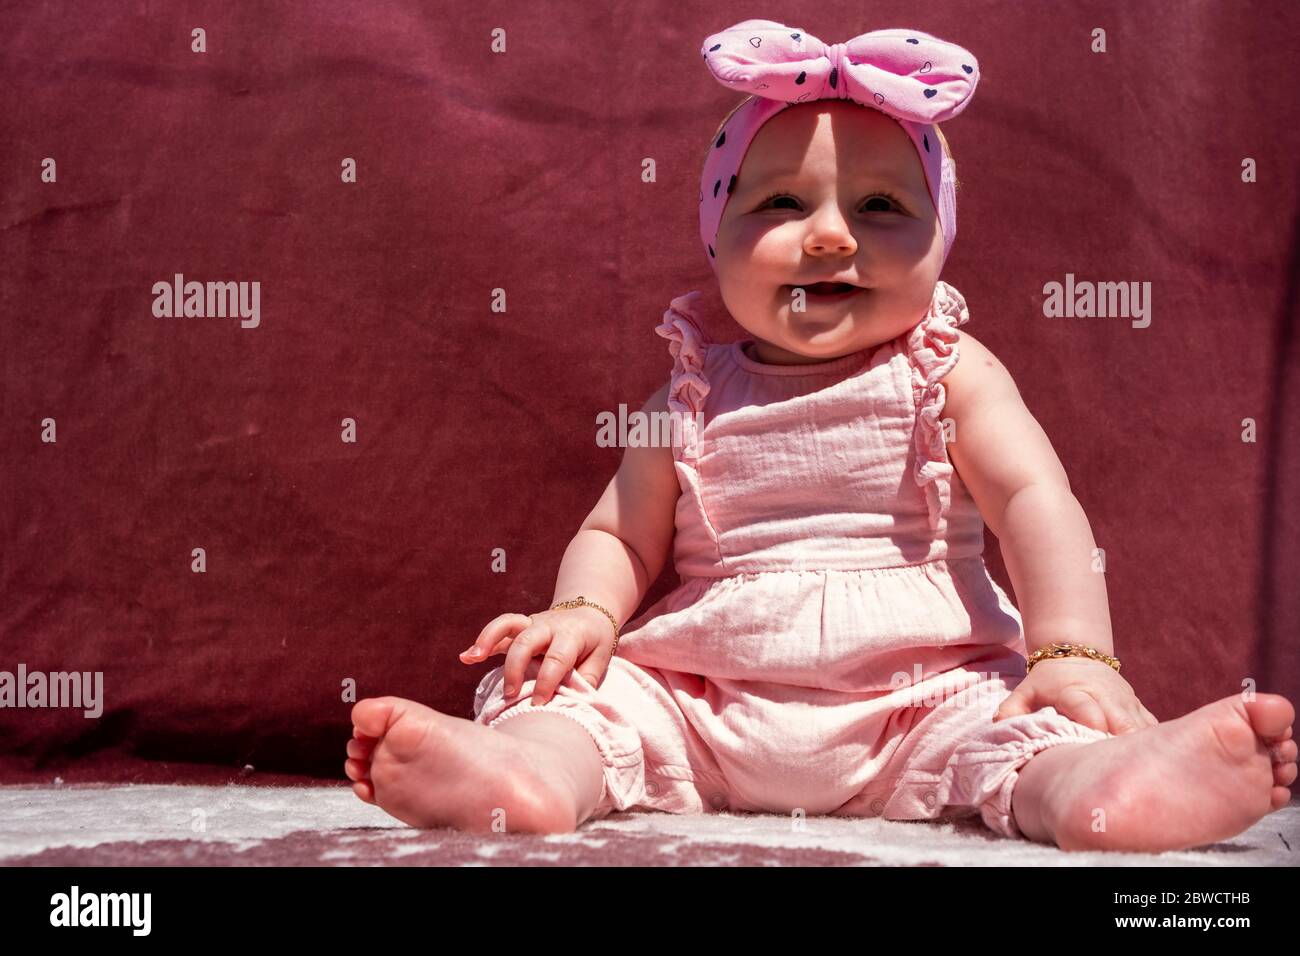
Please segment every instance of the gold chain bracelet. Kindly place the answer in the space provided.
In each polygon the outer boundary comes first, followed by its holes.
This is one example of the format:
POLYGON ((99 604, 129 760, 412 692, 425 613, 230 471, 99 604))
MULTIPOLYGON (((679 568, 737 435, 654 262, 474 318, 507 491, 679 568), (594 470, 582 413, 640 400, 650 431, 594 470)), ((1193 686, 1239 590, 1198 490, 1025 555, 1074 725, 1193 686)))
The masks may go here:
POLYGON ((609 619, 614 628, 615 640, 611 653, 611 657, 616 652, 620 636, 620 630, 617 620, 608 610, 593 602, 587 601, 584 596, 579 595, 576 599, 557 603, 550 608, 550 610, 588 606, 597 609, 609 619))
POLYGON ((1088 646, 1068 643, 1054 643, 1034 651, 1028 658, 1026 674, 1030 671, 1035 664, 1045 659, 1052 659, 1075 656, 1085 657, 1100 661, 1110 666, 1118 673, 1121 665, 1118 659, 1088 646))

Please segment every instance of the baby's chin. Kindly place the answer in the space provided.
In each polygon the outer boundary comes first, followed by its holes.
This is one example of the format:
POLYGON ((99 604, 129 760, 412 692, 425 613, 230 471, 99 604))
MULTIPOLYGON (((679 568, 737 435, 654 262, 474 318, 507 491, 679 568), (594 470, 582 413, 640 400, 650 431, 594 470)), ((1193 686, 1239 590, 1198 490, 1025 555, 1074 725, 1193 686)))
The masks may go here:
POLYGON ((880 297, 876 290, 868 288, 847 288, 843 291, 831 294, 820 294, 809 291, 795 292, 792 286, 782 286, 777 289, 773 301, 776 313, 792 326, 803 324, 810 328, 859 325, 879 311, 881 304, 880 297))
POLYGON ((892 324, 879 322, 875 317, 846 309, 837 311, 811 310, 802 313, 786 309, 784 313, 775 317, 774 326, 781 329, 788 348, 813 357, 822 355, 833 357, 868 348, 888 341, 897 335, 892 324))
POLYGON ((872 290, 861 301, 852 296, 850 301, 835 305, 821 305, 797 312, 790 304, 777 307, 773 320, 773 325, 785 328, 792 341, 806 340, 811 347, 829 348, 838 340, 845 351, 852 351, 851 343, 858 343, 857 348, 867 348, 887 342, 912 329, 923 316, 923 311, 915 314, 901 312, 895 307, 887 307, 883 299, 871 300, 872 290))
POLYGON ((752 333, 777 347, 812 361, 830 361, 860 351, 872 348, 889 340, 892 336, 881 336, 851 323, 844 325, 830 323, 796 321, 781 323, 779 329, 765 335, 760 332, 752 333))

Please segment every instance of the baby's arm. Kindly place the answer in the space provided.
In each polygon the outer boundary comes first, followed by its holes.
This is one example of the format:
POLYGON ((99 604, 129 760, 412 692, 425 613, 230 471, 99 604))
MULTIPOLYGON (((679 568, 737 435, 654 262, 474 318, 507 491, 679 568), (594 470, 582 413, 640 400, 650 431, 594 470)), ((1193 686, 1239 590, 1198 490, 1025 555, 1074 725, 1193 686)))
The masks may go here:
MULTIPOLYGON (((666 563, 673 540, 676 502, 680 492, 671 447, 626 447, 619 469, 567 548, 557 576, 553 604, 581 595, 607 608, 623 624, 630 618, 666 563)), ((648 416, 658 412, 667 412, 667 382, 641 408, 648 416)))
POLYGON ((943 416, 955 421, 955 440, 948 444, 950 459, 992 531, 997 535, 1024 624, 1028 652, 1058 641, 1084 644, 1110 655, 1114 653, 1104 574, 1093 570, 1094 541, 1089 522, 1045 433, 1025 406, 1009 372, 988 349, 969 334, 958 329, 960 359, 943 380, 947 395, 943 416))
MULTIPOLYGON (((580 596, 610 612, 621 628, 636 610, 650 585, 657 579, 667 559, 673 539, 676 502, 680 491, 671 447, 627 447, 619 469, 565 551, 557 577, 552 605, 580 596)), ((505 653, 505 694, 510 697, 522 684, 530 659, 544 653, 534 686, 533 703, 545 704, 575 668, 593 685, 600 685, 615 647, 612 625, 603 612, 585 604, 567 608, 552 608, 528 615, 504 613, 491 621, 461 658, 465 663, 478 662, 484 654, 505 653)), ((644 413, 668 412, 666 400, 670 385, 666 384, 641 407, 644 413)))

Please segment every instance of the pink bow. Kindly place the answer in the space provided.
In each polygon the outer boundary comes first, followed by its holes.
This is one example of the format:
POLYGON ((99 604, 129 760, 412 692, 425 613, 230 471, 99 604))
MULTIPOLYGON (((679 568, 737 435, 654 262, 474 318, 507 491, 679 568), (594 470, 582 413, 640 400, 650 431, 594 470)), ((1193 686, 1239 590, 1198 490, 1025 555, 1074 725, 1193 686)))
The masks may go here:
POLYGON ((851 99, 912 122, 931 124, 948 120, 964 110, 980 78, 977 60, 962 47, 916 30, 888 29, 866 32, 843 43, 827 44, 801 30, 772 21, 756 19, 743 22, 707 38, 702 49, 708 67, 718 82, 739 91, 791 103, 823 98, 851 99))

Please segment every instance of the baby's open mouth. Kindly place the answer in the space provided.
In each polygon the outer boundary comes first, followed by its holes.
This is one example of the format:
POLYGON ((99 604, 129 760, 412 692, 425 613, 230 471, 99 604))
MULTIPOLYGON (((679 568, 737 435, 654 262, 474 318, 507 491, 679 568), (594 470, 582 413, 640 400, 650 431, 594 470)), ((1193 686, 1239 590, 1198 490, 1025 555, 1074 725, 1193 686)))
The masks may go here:
POLYGON ((803 285, 790 285, 785 287, 791 290, 804 289, 808 297, 822 298, 846 296, 867 290, 846 282, 818 282, 813 284, 803 285))

